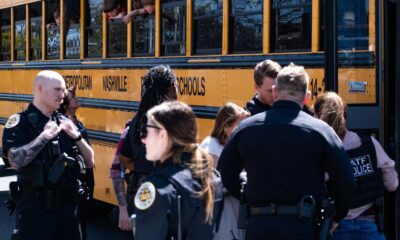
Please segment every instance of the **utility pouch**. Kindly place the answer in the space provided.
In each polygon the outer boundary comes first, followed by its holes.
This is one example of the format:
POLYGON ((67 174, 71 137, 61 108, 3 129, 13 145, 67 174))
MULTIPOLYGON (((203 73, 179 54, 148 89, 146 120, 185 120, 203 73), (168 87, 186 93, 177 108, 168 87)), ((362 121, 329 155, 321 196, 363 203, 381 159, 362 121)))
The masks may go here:
POLYGON ((315 208, 316 202, 312 195, 307 195, 303 197, 298 204, 298 216, 300 220, 310 222, 314 220, 315 220, 315 214, 316 206, 315 208))
POLYGON ((56 141, 51 141, 50 144, 50 148, 51 156, 59 156, 61 153, 59 143, 56 139, 56 141))
POLYGON ((19 199, 20 195, 19 186, 18 182, 14 181, 9 183, 9 187, 10 199, 14 201, 17 201, 19 199))
POLYGON ((66 153, 62 153, 57 159, 53 165, 50 169, 48 175, 48 181, 51 183, 56 184, 63 173, 65 168, 66 161, 68 157, 66 153))

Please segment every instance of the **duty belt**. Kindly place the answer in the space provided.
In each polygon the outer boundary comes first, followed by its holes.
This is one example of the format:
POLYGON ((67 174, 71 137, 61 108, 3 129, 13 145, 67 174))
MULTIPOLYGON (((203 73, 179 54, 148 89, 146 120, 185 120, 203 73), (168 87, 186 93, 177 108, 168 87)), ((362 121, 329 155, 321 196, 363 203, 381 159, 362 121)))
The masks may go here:
POLYGON ((249 211, 250 215, 273 215, 277 214, 288 215, 297 215, 298 213, 298 206, 296 205, 278 205, 274 203, 272 203, 268 206, 264 207, 250 207, 249 211))

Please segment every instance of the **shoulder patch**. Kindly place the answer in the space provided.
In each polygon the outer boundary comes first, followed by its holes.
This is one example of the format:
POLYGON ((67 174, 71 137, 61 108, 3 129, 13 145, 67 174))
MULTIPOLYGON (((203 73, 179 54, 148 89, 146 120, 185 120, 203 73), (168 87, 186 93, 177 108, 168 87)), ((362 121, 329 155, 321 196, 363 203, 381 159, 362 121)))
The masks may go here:
POLYGON ((137 209, 138 208, 139 210, 143 210, 147 209, 154 203, 156 195, 156 190, 154 185, 150 182, 144 182, 140 187, 137 192, 135 196, 134 203, 137 209))
POLYGON ((5 125, 5 128, 12 128, 14 127, 19 123, 20 119, 20 114, 15 114, 11 116, 8 120, 5 125))

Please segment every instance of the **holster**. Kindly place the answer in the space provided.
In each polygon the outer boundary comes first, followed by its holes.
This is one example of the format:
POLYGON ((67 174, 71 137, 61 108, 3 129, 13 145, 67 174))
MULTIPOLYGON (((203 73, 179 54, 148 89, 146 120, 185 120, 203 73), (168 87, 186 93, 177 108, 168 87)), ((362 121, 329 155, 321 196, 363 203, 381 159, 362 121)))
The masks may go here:
POLYGON ((321 206, 320 225, 320 230, 319 239, 322 240, 326 240, 331 239, 330 236, 330 231, 333 221, 334 210, 334 206, 331 199, 325 197, 322 201, 321 206))

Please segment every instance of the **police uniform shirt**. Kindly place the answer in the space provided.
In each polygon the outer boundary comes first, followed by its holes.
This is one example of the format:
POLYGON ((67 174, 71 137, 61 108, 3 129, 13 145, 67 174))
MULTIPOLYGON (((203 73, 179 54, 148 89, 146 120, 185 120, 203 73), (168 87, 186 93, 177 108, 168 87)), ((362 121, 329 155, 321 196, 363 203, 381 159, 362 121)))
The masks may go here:
POLYGON ((246 188, 246 197, 250 206, 262 207, 272 203, 290 205, 295 204, 304 196, 310 194, 319 202, 325 194, 324 172, 328 172, 332 185, 331 194, 335 200, 336 212, 335 220, 338 221, 346 215, 355 186, 352 170, 346 153, 343 149, 339 139, 331 127, 324 122, 314 118, 302 111, 298 104, 290 101, 277 101, 269 111, 253 116, 244 120, 235 131, 222 152, 218 164, 224 186, 238 198, 240 189, 239 174, 243 168, 247 171, 248 182, 246 188))
POLYGON ((177 239, 178 225, 178 195, 181 195, 181 205, 182 239, 199 240, 205 240, 212 239, 217 217, 221 209, 222 197, 222 185, 220 181, 216 182, 216 193, 214 209, 214 217, 211 224, 205 222, 205 214, 203 197, 196 197, 195 192, 201 191, 201 186, 199 180, 193 179, 189 169, 172 163, 172 157, 163 163, 161 167, 155 170, 140 187, 135 197, 136 217, 136 227, 135 240, 145 240, 150 239, 154 240, 177 239))
MULTIPOLYGON (((3 133, 3 150, 4 156, 7 156, 8 150, 12 148, 19 147, 23 146, 29 143, 37 137, 43 131, 44 127, 50 119, 50 118, 46 116, 37 108, 31 103, 30 103, 26 111, 22 113, 15 114, 10 117, 5 126, 3 133), (33 126, 34 123, 30 122, 27 117, 30 113, 34 115, 33 120, 37 123, 33 126)), ((75 143, 65 132, 61 131, 59 135, 55 139, 59 139, 60 153, 66 152, 71 157, 73 153, 73 146, 75 146, 75 143)), ((64 117, 61 113, 54 112, 52 116, 55 119, 60 119, 64 117)), ((45 158, 44 153, 45 147, 38 155, 35 159, 40 158, 45 158)), ((50 166, 54 163, 55 159, 47 159, 48 163, 46 163, 50 166)))
POLYGON ((271 109, 271 106, 267 104, 262 103, 257 97, 257 95, 256 94, 248 103, 247 101, 246 108, 249 112, 250 110, 251 115, 255 115, 259 113, 261 113, 270 109, 271 109))

